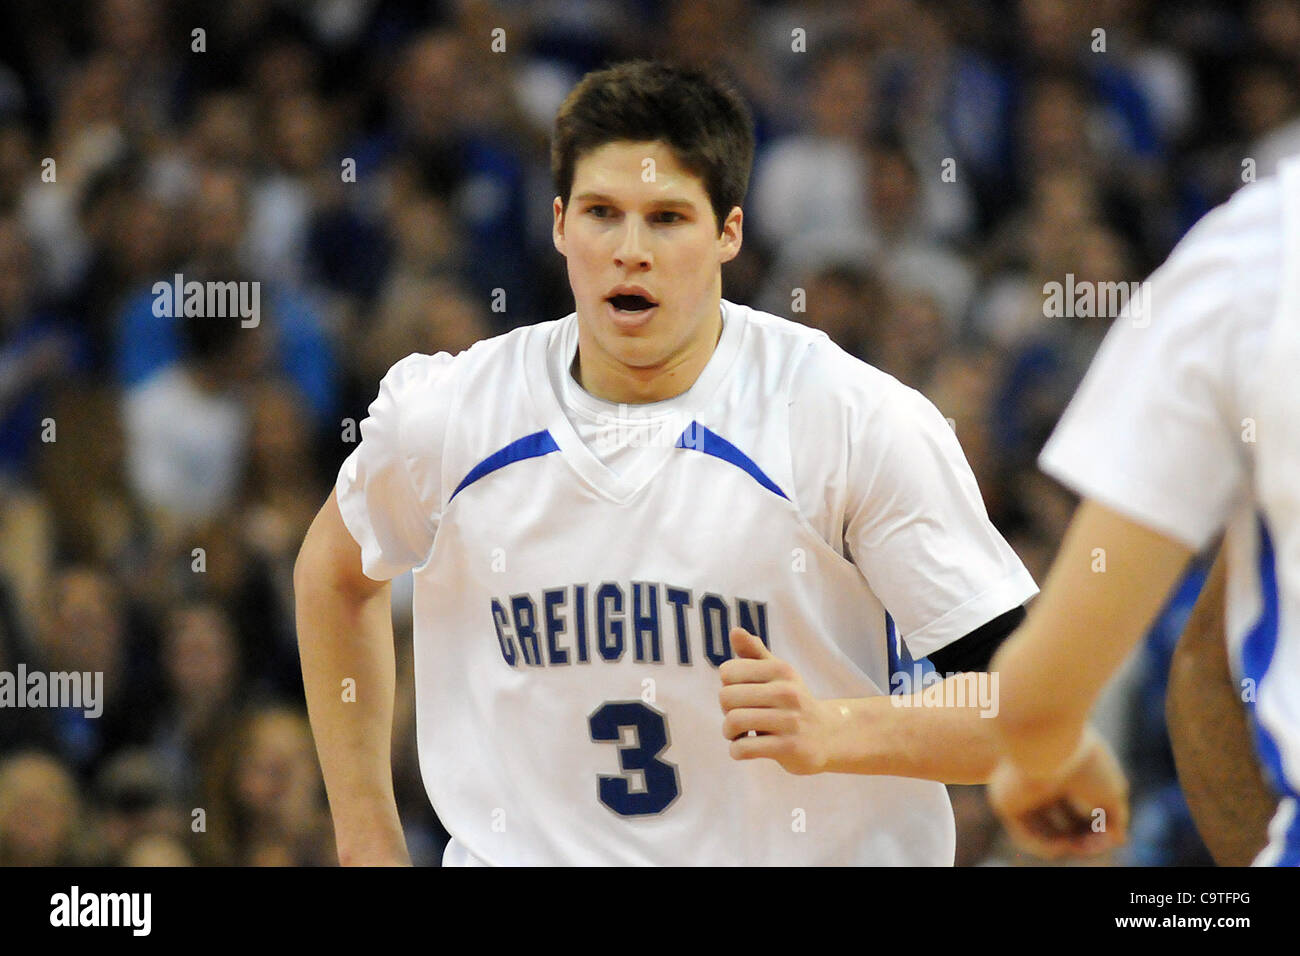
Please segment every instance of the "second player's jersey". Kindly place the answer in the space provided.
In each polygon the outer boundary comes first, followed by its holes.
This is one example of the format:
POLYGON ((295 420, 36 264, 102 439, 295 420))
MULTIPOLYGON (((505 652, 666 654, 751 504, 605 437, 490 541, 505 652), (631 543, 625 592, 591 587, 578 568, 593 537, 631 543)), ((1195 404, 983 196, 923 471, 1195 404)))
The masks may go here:
POLYGON ((1262 608, 1242 647, 1243 669, 1257 685, 1258 740, 1261 756, 1285 799, 1270 828, 1270 843, 1257 862, 1278 865, 1300 866, 1300 547, 1300 162, 1298 158, 1282 165, 1284 236, 1284 263, 1279 307, 1261 368, 1258 402, 1259 426, 1265 436, 1258 446, 1254 484, 1261 511, 1260 533, 1267 536, 1256 550, 1262 608))
POLYGON ((954 821, 943 785, 926 780, 840 774, 795 776, 769 760, 733 761, 722 731, 718 668, 730 655, 729 628, 742 625, 795 667, 818 698, 866 697, 890 692, 891 616, 914 658, 930 653, 1027 600, 1036 590, 1027 572, 988 520, 973 477, 945 420, 920 394, 843 353, 819 332, 724 300, 722 335, 706 368, 686 394, 650 408, 660 436, 612 469, 581 438, 559 387, 576 349, 576 314, 482 342, 457 357, 413 355, 391 368, 336 485, 340 511, 361 547, 365 574, 382 581, 415 566, 413 597, 418 741, 422 774, 435 808, 453 838, 445 862, 505 864, 952 864, 954 821))
POLYGON ((1296 813, 1300 775, 1300 160, 1284 165, 1281 177, 1250 185, 1198 223, 1149 281, 1148 312, 1117 319, 1082 385, 1040 458, 1043 469, 1080 493, 1198 550, 1223 530, 1228 567, 1226 629, 1230 660, 1246 701, 1254 703, 1256 745, 1261 764, 1283 798, 1259 863, 1300 865, 1300 820, 1296 813))

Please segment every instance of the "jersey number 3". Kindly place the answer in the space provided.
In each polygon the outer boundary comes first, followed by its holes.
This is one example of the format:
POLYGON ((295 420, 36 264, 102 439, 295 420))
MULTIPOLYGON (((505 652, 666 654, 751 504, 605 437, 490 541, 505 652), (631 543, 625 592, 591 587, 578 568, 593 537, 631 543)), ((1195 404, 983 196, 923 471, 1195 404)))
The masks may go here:
POLYGON ((670 743, 665 716, 642 701, 613 701, 604 704, 588 717, 592 740, 617 743, 621 775, 599 775, 597 791, 600 801, 614 812, 624 816, 651 815, 661 813, 671 805, 680 794, 677 766, 658 758, 670 743))

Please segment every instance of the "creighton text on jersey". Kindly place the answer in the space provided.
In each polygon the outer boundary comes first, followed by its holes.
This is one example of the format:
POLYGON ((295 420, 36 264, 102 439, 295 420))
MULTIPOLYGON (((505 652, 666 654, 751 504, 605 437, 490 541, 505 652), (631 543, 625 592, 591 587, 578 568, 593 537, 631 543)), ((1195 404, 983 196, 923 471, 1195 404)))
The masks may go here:
POLYGON ((549 666, 589 662, 594 656, 609 662, 619 661, 630 648, 634 661, 664 663, 665 655, 675 653, 679 665, 691 665, 700 655, 716 668, 731 656, 729 638, 732 621, 770 646, 766 602, 736 598, 733 603, 709 591, 696 598, 691 589, 657 582, 638 581, 629 583, 576 584, 543 590, 536 599, 531 593, 491 599, 491 612, 504 661, 510 665, 549 666))

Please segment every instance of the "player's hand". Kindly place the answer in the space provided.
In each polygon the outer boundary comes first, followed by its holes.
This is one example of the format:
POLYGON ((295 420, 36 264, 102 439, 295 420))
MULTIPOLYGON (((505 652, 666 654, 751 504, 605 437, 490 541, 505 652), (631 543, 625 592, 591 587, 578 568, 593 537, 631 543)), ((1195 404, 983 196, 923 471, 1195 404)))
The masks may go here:
POLYGON ((1017 844, 1035 854, 1050 860, 1066 854, 1086 855, 1104 852, 1125 842, 1129 813, 1127 779, 1107 743, 1090 725, 1074 755, 1052 779, 1029 778, 1005 757, 992 774, 988 793, 990 804, 1017 844))
POLYGON ((828 760, 830 725, 826 703, 813 698, 800 676, 789 663, 774 656, 758 637, 740 628, 733 628, 729 634, 734 657, 722 663, 719 672, 723 685, 719 697, 724 717, 723 734, 731 742, 730 753, 735 760, 766 758, 774 760, 791 774, 813 774, 824 770, 828 760), (747 736, 752 730, 757 736, 747 736))

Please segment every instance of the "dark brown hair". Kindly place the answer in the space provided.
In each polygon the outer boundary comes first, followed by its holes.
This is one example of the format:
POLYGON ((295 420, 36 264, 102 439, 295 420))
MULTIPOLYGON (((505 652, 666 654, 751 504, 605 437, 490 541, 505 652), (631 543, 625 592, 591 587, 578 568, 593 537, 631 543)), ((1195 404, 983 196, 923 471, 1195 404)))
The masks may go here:
POLYGON ((568 95, 558 111, 551 149, 551 165, 556 191, 567 209, 578 159, 601 146, 618 141, 660 141, 668 146, 682 166, 700 179, 710 199, 718 232, 733 207, 740 205, 747 191, 755 147, 752 116, 744 101, 731 83, 717 73, 660 61, 639 60, 622 63, 586 75, 568 95))

